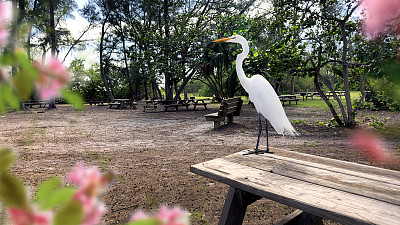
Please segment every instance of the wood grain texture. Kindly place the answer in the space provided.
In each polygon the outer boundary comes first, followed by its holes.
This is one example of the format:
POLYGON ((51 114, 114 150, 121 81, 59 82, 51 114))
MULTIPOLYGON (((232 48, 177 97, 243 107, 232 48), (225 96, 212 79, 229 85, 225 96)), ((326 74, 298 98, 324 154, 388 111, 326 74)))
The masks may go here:
POLYGON ((296 208, 306 212, 344 224, 400 224, 400 172, 387 170, 378 168, 298 153, 275 149, 270 149, 276 154, 253 155, 243 155, 244 151, 192 166, 191 171, 200 175, 222 182, 231 186, 296 208))

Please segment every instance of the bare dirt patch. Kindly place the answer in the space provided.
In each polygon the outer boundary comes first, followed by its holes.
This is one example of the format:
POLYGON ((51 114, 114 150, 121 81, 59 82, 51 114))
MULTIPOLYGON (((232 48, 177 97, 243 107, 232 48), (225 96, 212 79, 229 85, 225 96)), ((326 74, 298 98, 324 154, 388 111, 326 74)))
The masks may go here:
MULTIPOLYGON (((203 115, 217 111, 218 105, 210 105, 207 111, 189 111, 146 113, 139 110, 116 110, 98 106, 89 106, 81 113, 69 107, 60 105, 56 110, 35 110, 10 113, 1 118, 0 136, 1 146, 13 147, 18 154, 18 161, 12 171, 22 178, 27 186, 35 186, 45 179, 54 175, 66 175, 78 161, 90 165, 98 165, 102 170, 113 169, 117 176, 111 188, 104 194, 103 199, 109 208, 104 220, 104 224, 126 223, 131 213, 137 209, 152 210, 163 204, 180 206, 191 212, 193 224, 217 224, 228 187, 224 185, 188 172, 191 165, 227 155, 241 150, 254 147, 257 138, 258 124, 256 110, 245 104, 240 117, 235 117, 235 123, 224 126, 217 130, 212 130, 213 124, 204 120, 203 115)), ((342 128, 330 128, 320 125, 318 121, 325 122, 332 117, 329 112, 322 110, 285 107, 289 120, 298 122, 293 124, 300 133, 301 137, 282 137, 270 128, 270 142, 271 146, 348 161, 369 164, 367 160, 349 148, 347 136, 352 131, 342 128)), ((249 206, 244 224, 273 224, 295 209, 263 198, 249 206)), ((380 117, 390 117, 389 123, 399 124, 399 113, 385 112, 380 117)), ((389 151, 396 152, 399 147, 396 139, 387 139, 389 151)))

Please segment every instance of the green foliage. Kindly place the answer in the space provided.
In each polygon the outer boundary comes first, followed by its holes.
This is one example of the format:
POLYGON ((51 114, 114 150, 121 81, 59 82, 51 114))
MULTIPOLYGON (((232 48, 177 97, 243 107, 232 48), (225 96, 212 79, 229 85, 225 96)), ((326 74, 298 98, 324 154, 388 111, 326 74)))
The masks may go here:
POLYGON ((143 220, 136 220, 138 221, 128 223, 127 225, 160 225, 160 222, 158 220, 154 219, 145 219, 143 220))
POLYGON ((79 110, 83 110, 84 105, 83 105, 84 103, 80 93, 79 92, 69 91, 65 90, 62 90, 62 95, 68 103, 72 104, 72 106, 79 110))
POLYGON ((23 208, 27 206, 27 202, 25 188, 21 180, 15 177, 8 172, 1 172, 0 175, 0 198, 4 203, 5 205, 17 208, 23 208))
POLYGON ((7 148, 3 148, 1 149, 0 150, 0 173, 8 171, 12 164, 14 163, 15 159, 15 155, 12 150, 13 149, 7 148))
POLYGON ((64 224, 73 225, 79 225, 82 223, 83 215, 83 210, 81 205, 79 202, 71 200, 63 206, 60 210, 56 212, 54 216, 53 223, 55 225, 66 225, 64 224))
POLYGON ((20 106, 19 103, 19 99, 12 90, 10 86, 7 83, 3 82, 4 83, 0 83, 0 112, 3 116, 7 111, 7 107, 11 107, 12 109, 19 110, 20 106))

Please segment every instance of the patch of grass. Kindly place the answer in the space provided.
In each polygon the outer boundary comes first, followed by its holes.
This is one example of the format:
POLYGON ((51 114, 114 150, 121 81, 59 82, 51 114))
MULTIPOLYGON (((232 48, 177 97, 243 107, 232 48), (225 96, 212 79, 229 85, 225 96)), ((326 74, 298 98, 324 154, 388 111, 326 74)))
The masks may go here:
POLYGON ((298 119, 293 122, 296 124, 305 124, 305 121, 301 119, 298 119))
POLYGON ((111 161, 110 157, 104 154, 101 154, 97 152, 86 150, 85 149, 85 153, 91 160, 96 161, 96 165, 100 167, 99 168, 103 171, 105 171, 108 169, 110 161, 111 161))
POLYGON ((204 213, 200 212, 194 212, 192 213, 191 214, 191 220, 193 221, 200 222, 198 223, 206 225, 210 224, 209 222, 204 219, 205 215, 204 213))
POLYGON ((392 124, 385 126, 385 129, 379 130, 379 133, 386 138, 389 138, 395 141, 396 141, 400 142, 400 125, 398 124, 392 124))
POLYGON ((199 189, 202 191, 207 193, 208 192, 209 192, 207 188, 208 187, 200 187, 199 189))
POLYGON ((159 205, 158 201, 157 200, 154 196, 150 195, 149 194, 146 199, 149 204, 150 205, 152 209, 157 209, 159 205))
POLYGON ((17 144, 20 146, 28 146, 33 144, 35 139, 34 136, 37 135, 41 135, 45 134, 45 130, 42 128, 35 127, 31 127, 26 134, 26 135, 17 140, 17 144))

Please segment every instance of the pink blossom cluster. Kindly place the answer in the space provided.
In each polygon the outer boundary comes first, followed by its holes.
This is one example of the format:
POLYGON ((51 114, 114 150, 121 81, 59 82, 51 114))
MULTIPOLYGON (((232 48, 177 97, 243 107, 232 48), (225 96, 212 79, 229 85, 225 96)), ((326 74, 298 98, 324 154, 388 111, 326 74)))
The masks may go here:
POLYGON ((8 207, 8 213, 11 219, 12 224, 15 225, 50 225, 52 220, 53 214, 53 212, 51 211, 42 212, 37 210, 36 208, 32 210, 33 209, 26 209, 24 210, 10 207, 9 209, 8 207))
POLYGON ((359 151, 367 157, 367 158, 376 163, 383 164, 388 160, 388 155, 386 152, 380 139, 376 134, 369 130, 367 129, 362 128, 355 130, 351 137, 351 143, 353 147, 354 148, 359 151))
POLYGON ((52 57, 48 59, 46 64, 42 65, 37 62, 34 63, 34 65, 39 72, 39 77, 36 81, 36 86, 39 91, 41 99, 49 99, 58 96, 61 89, 68 83, 70 79, 69 74, 65 66, 56 58, 52 57))
POLYGON ((7 43, 8 33, 7 28, 7 24, 11 21, 12 17, 12 7, 11 2, 5 1, 7 2, 0 2, 0 45, 6 45, 7 43))
POLYGON ((182 210, 178 207, 173 207, 175 208, 170 209, 166 206, 162 206, 156 215, 152 217, 142 211, 138 211, 133 214, 130 219, 132 222, 137 221, 149 219, 155 219, 162 225, 188 225, 189 223, 189 215, 187 211, 182 210))
POLYGON ((68 182, 78 185, 78 189, 72 198, 82 204, 84 214, 83 219, 82 225, 91 225, 99 223, 101 218, 106 211, 106 206, 101 202, 98 199, 99 194, 111 183, 112 176, 103 175, 97 167, 89 167, 85 168, 83 164, 79 163, 76 167, 67 177, 68 182))
POLYGON ((400 35, 400 0, 361 0, 361 7, 363 11, 364 16, 363 31, 366 36, 370 38, 374 38, 381 34, 392 31, 400 35))

